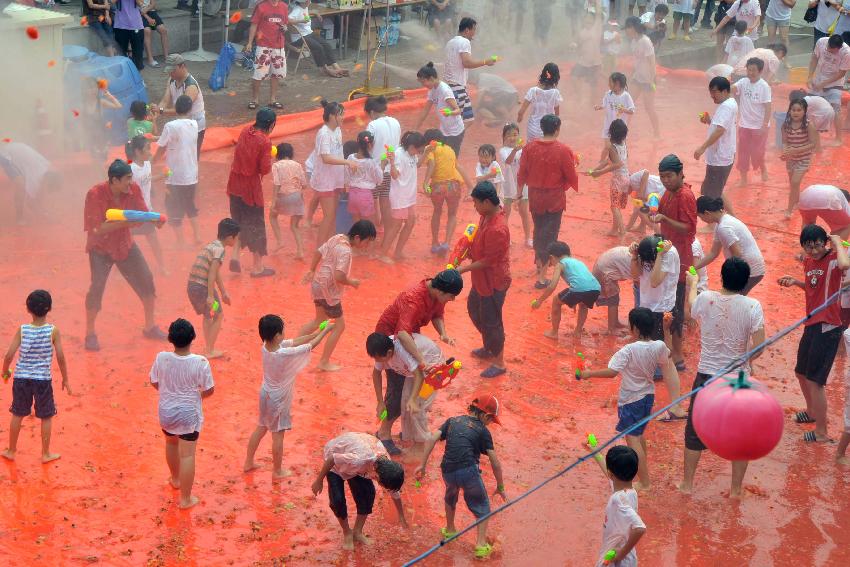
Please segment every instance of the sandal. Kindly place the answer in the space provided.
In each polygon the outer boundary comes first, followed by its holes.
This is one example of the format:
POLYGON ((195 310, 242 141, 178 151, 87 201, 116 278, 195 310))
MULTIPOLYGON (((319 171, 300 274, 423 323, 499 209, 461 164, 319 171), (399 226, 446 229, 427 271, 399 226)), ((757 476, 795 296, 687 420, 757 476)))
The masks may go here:
POLYGON ((444 527, 440 529, 440 533, 443 538, 443 540, 447 540, 457 535, 458 532, 455 531, 451 532, 447 530, 448 529, 444 527))
POLYGON ((817 439, 816 433, 813 431, 808 431, 803 434, 803 438, 804 442, 811 443, 834 443, 834 440, 829 438, 822 440, 817 439))
POLYGON ((269 106, 270 108, 279 109, 279 110, 283 109, 283 105, 279 102, 275 101, 271 102, 270 101, 269 106))
POLYGON ((251 102, 249 102, 248 107, 249 109, 253 110, 257 108, 257 103, 253 101, 251 102))
POLYGON ((493 358, 493 354, 489 352, 486 348, 478 348, 471 351, 471 356, 478 359, 488 359, 493 358))
POLYGON ((675 414, 668 410, 667 410, 663 417, 659 418, 658 421, 663 422, 671 422, 683 420, 687 420, 688 416, 686 414, 679 416, 675 414))
POLYGON ((506 374, 507 371, 506 368, 501 368, 491 364, 488 368, 481 372, 480 376, 484 378, 494 378, 506 374))
POLYGON ((476 546, 474 554, 475 558, 480 559, 486 559, 492 554, 493 550, 493 546, 489 543, 482 546, 476 546))
POLYGON ((817 421, 809 415, 806 411, 801 411, 796 413, 794 420, 796 423, 801 424, 815 423, 817 421))

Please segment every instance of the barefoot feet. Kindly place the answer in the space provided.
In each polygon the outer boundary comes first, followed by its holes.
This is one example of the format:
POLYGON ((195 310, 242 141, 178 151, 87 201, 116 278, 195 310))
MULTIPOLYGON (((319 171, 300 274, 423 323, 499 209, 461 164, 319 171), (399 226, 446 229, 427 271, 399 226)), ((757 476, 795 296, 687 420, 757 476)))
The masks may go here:
POLYGON ((691 494, 693 490, 693 485, 689 483, 686 483, 683 481, 677 484, 677 486, 678 490, 686 494, 691 494))
POLYGON ((340 371, 343 367, 329 362, 320 362, 317 367, 320 371, 327 372, 336 372, 340 371))
POLYGON ((179 479, 171 478, 169 478, 168 481, 169 485, 174 489, 178 489, 180 488, 180 484, 179 479))
POLYGON ((44 464, 58 459, 62 456, 59 454, 50 453, 46 454, 42 454, 42 463, 44 464))
POLYGON ((187 509, 192 507, 196 505, 200 502, 199 498, 193 495, 186 501, 181 500, 178 506, 181 509, 187 509))
POLYGON ((342 546, 342 549, 348 551, 354 551, 354 537, 353 533, 348 533, 344 535, 342 546))
POLYGON ((14 461, 15 459, 15 452, 8 449, 0 453, 0 454, 3 458, 10 461, 14 461))

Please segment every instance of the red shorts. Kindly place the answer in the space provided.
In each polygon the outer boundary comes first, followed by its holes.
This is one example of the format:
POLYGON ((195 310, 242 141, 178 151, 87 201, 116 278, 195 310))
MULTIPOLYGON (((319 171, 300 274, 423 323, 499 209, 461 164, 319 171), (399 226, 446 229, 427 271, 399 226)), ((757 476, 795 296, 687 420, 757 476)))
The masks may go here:
POLYGON ((431 184, 431 193, 430 197, 433 204, 438 206, 445 202, 451 207, 454 208, 458 206, 460 201, 460 184, 456 181, 447 181, 443 182, 435 182, 431 184))
POLYGON ((800 209, 799 211, 801 215, 803 225, 814 224, 819 216, 830 228, 830 232, 834 233, 850 225, 850 216, 843 210, 819 209, 804 210, 800 209))

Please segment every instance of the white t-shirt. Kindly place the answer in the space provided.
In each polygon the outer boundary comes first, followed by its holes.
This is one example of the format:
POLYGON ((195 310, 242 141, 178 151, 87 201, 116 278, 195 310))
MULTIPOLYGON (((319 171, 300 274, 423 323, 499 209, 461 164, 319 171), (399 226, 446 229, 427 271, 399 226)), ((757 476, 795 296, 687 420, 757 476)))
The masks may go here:
MULTIPOLYGON (((630 532, 632 528, 645 528, 646 526, 638 514, 638 499, 637 492, 632 489, 613 492, 606 505, 602 539, 603 544, 597 560, 596 567, 603 567, 605 554, 611 549, 624 546, 629 537, 630 532)), ((625 558, 616 564, 616 567, 637 567, 638 563, 636 551, 634 547, 625 558)))
POLYGON ((734 70, 733 65, 724 63, 719 63, 709 67, 706 71, 706 76, 709 81, 716 77, 724 77, 730 79, 734 70))
POLYGON ((331 192, 344 187, 345 179, 345 166, 326 164, 322 158, 323 154, 342 159, 343 157, 343 145, 341 128, 331 130, 327 125, 323 125, 316 135, 315 147, 314 151, 315 157, 311 179, 311 187, 318 192, 331 192))
POLYGON ((197 149, 198 125, 195 120, 186 118, 179 118, 166 123, 157 142, 158 146, 166 148, 166 163, 172 174, 168 179, 167 184, 178 186, 198 184, 198 172, 197 149))
POLYGON ((492 161, 488 166, 484 167, 481 166, 480 162, 476 164, 476 177, 479 177, 490 174, 494 168, 497 170, 496 176, 489 180, 496 188, 500 199, 502 196, 502 185, 505 180, 501 167, 497 161, 492 161))
POLYGON ((609 90, 603 97, 601 105, 605 114, 605 120, 603 126, 602 137, 607 139, 609 137, 608 133, 611 123, 616 119, 622 119, 627 125, 632 115, 623 111, 628 110, 634 112, 635 106, 632 97, 628 91, 617 94, 609 90))
POLYGON ((743 56, 734 67, 734 75, 746 76, 746 61, 752 58, 760 58, 764 63, 764 67, 761 78, 766 81, 770 82, 778 70, 781 64, 780 60, 772 49, 764 48, 755 48, 743 56))
MULTIPOLYGON (((817 59, 817 64, 813 78, 813 82, 821 82, 841 71, 845 73, 850 70, 850 47, 844 43, 838 53, 832 53, 828 51, 828 42, 829 38, 825 37, 818 40, 814 49, 813 54, 817 59)), ((844 82, 844 76, 843 74, 836 79, 825 84, 820 87, 823 90, 830 87, 842 87, 844 82)))
MULTIPOLYGON (((707 268, 704 267, 697 270, 698 279, 697 286, 697 290, 701 293, 708 289, 708 275, 707 268)), ((699 240, 695 238, 692 243, 692 254, 695 262, 703 259, 705 256, 704 250, 699 240)))
POLYGON ((50 169, 50 162, 37 151, 26 144, 17 142, 0 143, 0 155, 8 161, 14 173, 23 178, 25 193, 32 198, 36 198, 40 193, 45 175, 50 169))
POLYGON ((817 17, 813 27, 821 32, 826 33, 830 27, 839 15, 837 8, 838 2, 834 0, 830 0, 828 7, 826 4, 826 0, 820 0, 817 9, 817 17))
POLYGON ((738 111, 738 104, 732 96, 719 105, 715 112, 707 133, 707 137, 711 136, 718 126, 724 128, 724 133, 716 142, 705 150, 705 161, 707 165, 716 166, 730 166, 734 161, 736 150, 736 122, 738 111))
POLYGON ((273 431, 291 429, 291 419, 290 412, 296 376, 302 370, 310 363, 311 347, 309 342, 293 348, 293 340, 283 340, 277 351, 269 351, 263 344, 262 351, 263 373, 263 380, 260 390, 260 406, 259 425, 266 427, 273 431))
POLYGON ((693 0, 673 0, 669 3, 671 11, 680 13, 685 14, 694 14, 694 9, 693 0))
POLYGON ((651 59, 654 58, 655 52, 652 42, 648 36, 642 35, 640 38, 632 42, 632 51, 635 58, 634 69, 632 79, 638 82, 646 84, 654 83, 655 71, 651 59))
POLYGON ((150 371, 150 383, 158 384, 160 428, 174 435, 182 435, 201 431, 204 420, 200 393, 214 387, 210 364, 205 357, 195 354, 180 356, 172 352, 159 352, 150 371))
POLYGON ((730 247, 737 242, 741 249, 741 258, 749 264, 751 277, 763 276, 766 270, 765 261, 758 245, 751 232, 745 224, 737 218, 729 214, 725 214, 715 226, 715 238, 719 239, 723 248, 724 257, 728 258, 731 256, 730 247))
POLYGON ((290 24, 298 31, 292 31, 291 36, 293 41, 296 41, 303 36, 308 36, 312 34, 311 22, 309 21, 301 23, 293 23, 293 20, 303 20, 308 14, 308 9, 296 3, 292 3, 289 8, 288 16, 290 24))
POLYGON ((514 156, 513 162, 509 164, 506 160, 513 150, 511 147, 503 147, 498 150, 498 155, 503 175, 504 181, 502 189, 505 198, 514 199, 520 198, 520 192, 517 187, 517 178, 522 151, 522 149, 517 150, 514 156))
POLYGON ((815 95, 804 96, 807 103, 807 116, 815 125, 816 129, 820 132, 825 132, 829 131, 835 117, 835 111, 830 103, 823 97, 815 95))
POLYGON ((799 210, 841 210, 850 215, 850 204, 839 188, 831 185, 818 184, 807 187, 800 195, 798 206, 799 210))
POLYGON ((455 100, 454 94, 448 84, 441 81, 433 88, 428 91, 427 98, 435 107, 438 113, 441 133, 446 136, 457 136, 464 132, 464 124, 462 116, 458 114, 447 116, 443 114, 443 108, 451 108, 447 101, 450 100, 455 100))
POLYGON ((618 401, 618 407, 638 401, 646 396, 655 392, 653 377, 656 367, 666 364, 670 355, 670 351, 663 341, 655 340, 653 341, 638 341, 625 345, 613 355, 608 364, 608 368, 616 371, 620 374, 621 380, 618 401))
POLYGON ((737 89, 737 97, 739 101, 739 127, 754 130, 760 130, 764 123, 766 109, 765 104, 772 101, 772 94, 770 86, 765 80, 760 78, 757 82, 753 83, 749 78, 745 77, 734 83, 734 88, 737 89))
POLYGON ((380 164, 382 155, 385 146, 397 147, 400 145, 401 129, 399 121, 393 117, 383 116, 369 122, 366 129, 374 135, 374 142, 372 156, 374 160, 380 164))
POLYGON ((380 167, 380 161, 377 162, 370 158, 359 159, 356 154, 351 154, 346 158, 357 162, 359 166, 355 172, 347 168, 345 169, 346 175, 346 186, 349 187, 367 189, 373 189, 383 181, 383 173, 380 167))
POLYGON ((395 150, 395 166, 399 173, 399 177, 391 179, 389 200, 392 209, 402 209, 416 205, 417 193, 417 178, 418 156, 409 154, 402 148, 400 147, 395 150))
MULTIPOLYGON (((748 28, 753 28, 757 18, 761 17, 761 8, 758 0, 749 0, 742 3, 741 0, 736 0, 732 5, 727 12, 727 17, 747 22, 748 28)), ((754 41, 758 39, 759 34, 756 26, 749 35, 754 41)))
POLYGON ((141 166, 135 161, 129 165, 131 166, 133 182, 139 185, 142 195, 148 210, 153 210, 151 200, 151 188, 152 174, 151 163, 147 161, 141 166))
POLYGON ((727 55, 726 64, 734 67, 739 64, 744 56, 750 52, 755 48, 753 41, 748 35, 738 36, 736 31, 726 42, 725 51, 727 55))
MULTIPOLYGON (((375 362, 374 369, 382 371, 388 368, 399 374, 408 378, 413 377, 415 371, 418 366, 416 359, 406 350, 399 339, 392 337, 393 341, 394 354, 389 360, 383 363, 379 362, 375 362)), ((422 355, 423 359, 427 365, 435 365, 443 362, 443 356, 441 351, 437 345, 429 338, 418 333, 412 333, 412 337, 417 348, 422 355)))
MULTIPOLYGON (((725 295, 712 289, 698 295, 691 309, 691 316, 700 323, 701 348, 698 372, 711 375, 719 371, 732 361, 747 351, 751 335, 764 326, 764 318, 761 305, 756 299, 738 294, 732 295, 725 295)), ((748 365, 744 370, 749 371, 748 365)))
POLYGON ((554 114, 555 108, 563 102, 563 98, 557 88, 543 89, 537 86, 533 86, 528 90, 524 100, 530 102, 530 113, 527 125, 527 136, 529 140, 535 139, 544 137, 540 124, 542 117, 548 114, 554 114))
POLYGON ((471 41, 463 36, 458 35, 448 41, 445 47, 445 52, 446 60, 443 74, 443 78, 447 83, 466 86, 468 79, 468 70, 463 65, 461 54, 466 53, 471 54, 471 41))
POLYGON ((778 22, 789 21, 791 17, 792 7, 788 6, 781 0, 770 0, 767 8, 765 11, 765 16, 769 17, 778 22))
MULTIPOLYGON (((658 175, 650 175, 648 177, 646 187, 644 194, 638 194, 637 198, 645 201, 648 198, 649 194, 656 193, 660 199, 664 194, 666 190, 658 175)), ((638 193, 640 189, 640 185, 643 175, 648 171, 644 169, 631 174, 629 178, 630 191, 638 193)))
POLYGON ((640 282, 640 306, 648 308, 652 311, 658 313, 671 312, 675 306, 677 285, 680 271, 680 256, 674 245, 668 252, 662 255, 661 269, 665 276, 660 284, 653 288, 650 282, 651 278, 651 270, 641 269, 640 282))

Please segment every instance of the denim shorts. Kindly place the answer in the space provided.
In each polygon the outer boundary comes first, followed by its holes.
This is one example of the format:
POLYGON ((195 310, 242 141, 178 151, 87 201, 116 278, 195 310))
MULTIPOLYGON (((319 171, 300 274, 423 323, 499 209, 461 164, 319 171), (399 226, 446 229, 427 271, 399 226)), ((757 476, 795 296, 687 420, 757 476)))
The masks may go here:
MULTIPOLYGON (((618 416, 619 420, 615 428, 617 432, 623 432, 634 424, 643 420, 651 414, 654 401, 654 394, 650 394, 636 401, 622 406, 618 406, 618 416)), ((638 436, 643 435, 647 422, 629 432, 628 435, 633 436, 638 436)))
POLYGON ((444 499, 446 504, 455 507, 458 499, 459 491, 463 489, 463 494, 466 505, 477 519, 491 512, 489 498, 477 464, 461 469, 442 473, 446 488, 444 499))

